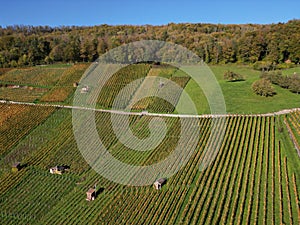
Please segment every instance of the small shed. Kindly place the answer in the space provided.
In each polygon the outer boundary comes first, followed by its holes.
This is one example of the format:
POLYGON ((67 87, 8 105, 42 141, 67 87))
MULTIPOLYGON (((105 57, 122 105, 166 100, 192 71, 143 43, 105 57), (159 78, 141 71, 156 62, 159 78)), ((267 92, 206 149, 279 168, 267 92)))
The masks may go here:
POLYGON ((165 178, 160 178, 154 182, 154 186, 156 190, 160 190, 165 183, 166 183, 167 179, 165 178))
POLYGON ((67 169, 63 166, 56 166, 52 168, 50 168, 50 173, 53 174, 60 174, 60 175, 65 172, 65 169, 67 169))
POLYGON ((96 196, 96 190, 97 189, 91 188, 86 192, 87 196, 86 200, 88 201, 92 201, 95 200, 96 196))
POLYGON ((73 87, 78 87, 79 83, 78 85, 78 82, 74 82, 73 85, 73 87))
POLYGON ((87 86, 85 86, 81 88, 81 93, 88 93, 89 91, 89 87, 87 86))
POLYGON ((20 162, 17 162, 13 164, 12 167, 12 172, 16 172, 20 170, 21 169, 21 165, 20 162))
POLYGON ((165 82, 161 81, 159 83, 159 88, 163 88, 165 84, 163 83, 165 82))

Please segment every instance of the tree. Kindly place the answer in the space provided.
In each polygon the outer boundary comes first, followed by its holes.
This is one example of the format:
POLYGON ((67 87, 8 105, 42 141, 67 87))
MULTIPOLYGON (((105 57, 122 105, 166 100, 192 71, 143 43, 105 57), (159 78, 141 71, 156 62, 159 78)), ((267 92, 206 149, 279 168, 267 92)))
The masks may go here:
POLYGON ((26 54, 25 54, 19 58, 18 62, 18 66, 23 66, 28 65, 28 58, 26 54))
POLYGON ((238 48, 239 56, 239 61, 244 62, 249 62, 253 63, 259 60, 265 55, 266 47, 265 39, 264 38, 262 32, 258 32, 263 30, 262 29, 261 27, 258 31, 251 31, 247 32, 239 38, 238 48))
POLYGON ((62 44, 58 45, 56 45, 51 51, 49 55, 50 59, 55 62, 59 61, 63 61, 64 59, 63 50, 65 46, 62 44))
POLYGON ((283 88, 288 89, 292 82, 290 77, 288 76, 284 76, 282 75, 282 71, 278 70, 274 70, 274 71, 263 72, 260 77, 268 80, 273 84, 278 85, 283 88))
POLYGON ((291 80, 291 82, 289 88, 291 92, 299 94, 300 92, 300 76, 296 74, 292 76, 290 80, 291 80))
POLYGON ((239 81, 243 81, 244 79, 242 75, 238 74, 228 70, 228 72, 227 70, 224 74, 224 79, 231 82, 239 81))
POLYGON ((264 96, 266 97, 275 95, 276 93, 270 81, 264 78, 259 80, 258 80, 253 83, 252 85, 252 89, 257 95, 264 96))
POLYGON ((269 61, 258 61, 253 64, 253 67, 255 70, 259 70, 264 72, 267 71, 274 69, 276 66, 273 62, 269 61))
POLYGON ((64 50, 64 59, 65 61, 76 62, 80 61, 80 40, 79 36, 72 36, 72 34, 69 38, 69 40, 66 44, 66 46, 64 50))
POLYGON ((223 61, 226 63, 232 63, 236 62, 237 57, 236 52, 237 54, 236 47, 236 43, 234 41, 225 39, 223 42, 220 43, 223 51, 222 54, 223 61))
POLYGON ((283 65, 288 66, 300 63, 300 47, 299 43, 300 33, 300 20, 293 20, 286 23, 263 25, 250 24, 246 25, 180 24, 171 24, 160 26, 131 26, 127 25, 121 26, 113 26, 105 25, 89 27, 62 26, 53 28, 46 26, 29 26, 17 25, 0 28, 0 67, 11 66, 15 66, 15 61, 21 66, 33 65, 42 63, 78 61, 94 61, 97 57, 118 46, 135 41, 144 40, 165 40, 182 45, 197 54, 207 63, 231 63, 240 62, 253 64, 254 68, 265 71, 278 68, 278 64, 283 63, 289 59, 292 63, 283 65))
POLYGON ((104 54, 108 49, 108 48, 107 44, 105 40, 101 38, 99 38, 98 41, 97 50, 97 54, 100 55, 104 54))

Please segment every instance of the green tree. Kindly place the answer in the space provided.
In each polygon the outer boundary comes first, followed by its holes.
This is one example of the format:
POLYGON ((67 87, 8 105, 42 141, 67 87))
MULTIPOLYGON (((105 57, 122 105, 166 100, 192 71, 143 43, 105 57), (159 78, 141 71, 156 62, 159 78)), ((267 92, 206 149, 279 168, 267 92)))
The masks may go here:
POLYGON ((275 95, 276 93, 270 81, 264 78, 259 80, 258 80, 253 83, 252 85, 252 89, 257 95, 264 96, 266 97, 275 95))
POLYGON ((263 29, 260 29, 256 31, 251 31, 247 32, 239 38, 238 48, 239 56, 239 61, 244 62, 249 62, 253 63, 259 60, 261 60, 266 53, 266 44, 264 36, 261 30, 263 29))
POLYGON ((64 45, 62 44, 58 45, 56 45, 51 51, 49 55, 50 59, 53 61, 64 61, 64 52, 63 54, 64 45))
POLYGON ((19 58, 18 62, 18 66, 24 66, 28 65, 28 58, 26 54, 25 54, 19 58))
POLYGON ((69 41, 68 41, 64 50, 64 60, 67 61, 76 62, 80 61, 80 40, 79 36, 73 36, 72 34, 69 38, 69 41))

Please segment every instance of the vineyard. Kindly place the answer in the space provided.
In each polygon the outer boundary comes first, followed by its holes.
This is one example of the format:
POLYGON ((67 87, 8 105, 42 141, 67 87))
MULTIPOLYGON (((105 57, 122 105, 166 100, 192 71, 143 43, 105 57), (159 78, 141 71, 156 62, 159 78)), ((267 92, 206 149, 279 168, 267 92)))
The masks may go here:
POLYGON ((190 79, 190 77, 182 71, 169 65, 159 65, 137 64, 125 67, 120 70, 109 79, 101 90, 97 102, 97 106, 101 108, 112 108, 114 101, 122 89, 128 86, 122 97, 122 101, 119 102, 118 107, 123 110, 127 106, 131 106, 130 108, 134 111, 139 111, 146 110, 150 112, 160 112, 169 113, 174 111, 181 95, 181 90, 173 93, 163 93, 162 95, 173 96, 171 101, 175 104, 173 105, 167 101, 156 96, 164 91, 163 87, 166 88, 171 87, 173 82, 183 89, 185 88, 190 79), (152 96, 139 100, 143 95, 152 96), (164 82, 166 78, 170 82, 164 82), (137 80, 139 82, 130 83, 137 80))
POLYGON ((32 88, 34 87, 28 88, 27 86, 21 87, 16 86, 19 88, 14 88, 0 87, 0 99, 15 101, 29 102, 33 102, 40 98, 46 93, 49 91, 47 88, 32 88))
POLYGON ((60 78, 53 88, 45 95, 40 99, 43 102, 63 102, 68 99, 69 96, 74 92, 76 87, 73 86, 74 83, 78 83, 79 82, 82 75, 87 68, 89 66, 86 64, 77 64, 67 69, 62 73, 60 78))
POLYGON ((59 66, 42 66, 19 69, 4 70, 0 71, 0 99, 15 101, 30 102, 65 102, 72 94, 75 90, 77 88, 72 85, 79 81, 82 75, 87 68, 89 64, 76 64, 71 66, 67 65, 59 66))
MULTIPOLYGON (((1 146, 0 204, 1 208, 0 217, 4 224, 69 224, 73 223, 118 224, 247 224, 300 224, 299 204, 300 186, 299 159, 284 125, 284 116, 272 116, 268 117, 256 116, 232 116, 226 118, 226 133, 220 149, 215 159, 206 170, 199 172, 199 165, 211 131, 212 118, 191 118, 189 123, 199 125, 200 133, 197 147, 189 161, 180 171, 170 178, 159 192, 151 186, 137 187, 116 184, 100 176, 86 163, 77 147, 72 128, 72 111, 68 109, 59 109, 44 107, 8 105, 2 103, 0 113, 1 133, 0 137, 5 140, 7 132, 14 132, 15 141, 1 146), (51 167, 57 165, 70 165, 70 171, 62 175, 53 175, 48 172, 51 167), (87 190, 96 183, 100 191, 95 201, 89 202, 85 200, 87 190), (18 172, 11 172, 10 165, 18 160, 25 166, 18 172), (42 117, 33 124, 25 124, 38 116, 42 117), (23 125, 17 129, 10 131, 17 124, 23 125), (34 113, 43 110, 48 113, 34 113)), ((167 157, 174 149, 178 143, 181 127, 179 118, 164 118, 168 131, 162 143, 156 148, 150 151, 142 152, 133 151, 121 144, 113 132, 109 113, 96 112, 96 122, 99 135, 103 143, 115 158, 132 165, 150 165, 167 157)), ((130 116, 130 127, 137 137, 144 138, 149 135, 148 124, 152 118, 148 116, 130 116)), ((288 115, 289 124, 297 135, 299 111, 288 115)))
MULTIPOLYGON (((122 131, 130 130, 136 139, 131 137, 126 140, 132 145, 137 140, 151 139, 154 117, 147 113, 138 115, 134 113, 128 115, 128 128, 124 122, 125 115, 120 112, 115 114, 102 110, 95 111, 95 119, 97 135, 112 157, 126 164, 141 166, 151 166, 164 160, 181 146, 180 151, 186 151, 191 146, 195 146, 188 161, 179 171, 169 178, 160 191, 151 186, 134 186, 118 184, 100 175, 87 163, 79 149, 74 134, 81 131, 75 130, 72 123, 74 111, 87 109, 70 109, 66 105, 72 105, 72 98, 76 88, 73 84, 78 82, 89 64, 77 64, 70 66, 49 66, 21 69, 1 69, 0 74, 0 99, 39 103, 40 104, 17 104, 1 101, 0 108, 0 224, 157 224, 300 224, 300 111, 294 110, 284 115, 275 114, 255 115, 232 114, 225 117, 193 117, 187 118, 167 116, 159 118, 165 122, 166 133, 159 144, 153 148, 140 144, 146 151, 134 150, 123 143, 115 133, 115 129, 122 131), (219 149, 219 140, 210 140, 214 123, 226 130, 219 149), (199 170, 205 158, 207 145, 214 150, 215 157, 204 170, 199 170), (70 167, 68 171, 60 175, 50 173, 49 169, 58 165, 70 167), (93 201, 86 201, 86 191, 97 185, 97 198, 93 201), (22 165, 19 171, 12 171, 12 165, 19 161, 22 165)), ((122 109, 129 105, 133 111, 141 111, 173 113, 180 101, 182 90, 195 90, 196 83, 182 71, 171 66, 150 64, 135 64, 121 69, 106 82, 96 100, 98 108, 110 109, 121 89, 129 93, 118 106, 122 109), (169 96, 174 105, 156 96, 171 86, 172 82, 181 88, 178 92, 163 93, 169 96), (140 98, 145 95, 152 97, 140 98)), ((180 158, 169 165, 169 169, 183 164, 180 158)), ((200 103, 205 96, 194 91, 193 100, 198 98, 200 103)), ((155 127, 155 134, 160 134, 161 130, 155 127)), ((95 143, 93 139, 89 137, 88 142, 95 143)), ((83 97, 88 95, 80 93, 83 97)))
POLYGON ((300 111, 298 110, 296 111, 295 111, 289 115, 288 119, 285 118, 284 122, 285 122, 287 128, 289 133, 289 135, 300 158, 300 144, 299 146, 300 140, 300 111))
POLYGON ((58 67, 54 68, 50 67, 33 67, 29 68, 19 69, 14 69, 7 72, 1 76, 0 75, 0 80, 3 81, 18 84, 29 84, 37 86, 42 86, 55 85, 60 78, 61 74, 67 69, 64 67, 58 67))
POLYGON ((0 104, 0 111, 1 115, 0 124, 0 158, 2 158, 14 145, 18 143, 27 135, 37 126, 47 119, 47 117, 56 109, 53 107, 39 107, 19 105, 0 104))

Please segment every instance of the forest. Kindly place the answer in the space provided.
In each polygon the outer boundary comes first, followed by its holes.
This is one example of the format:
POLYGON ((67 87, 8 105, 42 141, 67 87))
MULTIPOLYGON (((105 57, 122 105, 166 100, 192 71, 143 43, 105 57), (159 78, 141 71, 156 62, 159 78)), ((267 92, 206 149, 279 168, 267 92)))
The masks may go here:
POLYGON ((9 67, 20 67, 54 63, 61 62, 91 62, 98 58, 98 56, 118 46, 135 41, 142 40, 158 40, 170 42, 184 46, 195 53, 207 63, 214 64, 241 63, 252 64, 259 69, 269 69, 275 67, 289 67, 300 63, 300 20, 295 19, 284 23, 262 25, 256 24, 227 25, 217 24, 207 24, 199 23, 195 24, 187 23, 178 24, 170 23, 166 25, 157 26, 149 25, 138 26, 128 25, 121 25, 113 26, 109 25, 85 26, 63 26, 57 27, 16 25, 4 27, 0 27, 0 67, 4 68, 9 67))

